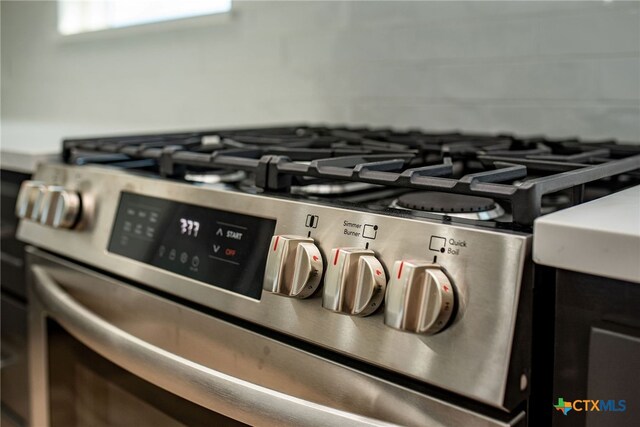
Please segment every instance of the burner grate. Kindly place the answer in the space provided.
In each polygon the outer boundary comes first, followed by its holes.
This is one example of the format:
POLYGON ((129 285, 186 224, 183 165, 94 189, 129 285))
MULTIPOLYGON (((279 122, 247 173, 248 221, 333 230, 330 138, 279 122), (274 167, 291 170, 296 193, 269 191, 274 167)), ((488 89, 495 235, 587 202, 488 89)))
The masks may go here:
POLYGON ((109 164, 117 167, 153 169, 163 177, 183 177, 189 169, 246 171, 252 175, 256 186, 268 191, 287 192, 294 186, 312 185, 321 182, 358 182, 400 188, 461 194, 491 198, 510 204, 514 224, 529 226, 541 214, 542 196, 569 189, 573 204, 582 203, 584 196, 584 186, 591 182, 624 174, 628 179, 640 181, 640 146, 619 144, 614 141, 584 142, 576 138, 548 139, 541 137, 518 137, 506 134, 490 135, 455 132, 427 133, 416 130, 398 132, 388 129, 368 129, 364 128, 294 126, 256 129, 204 131, 158 135, 143 135, 102 138, 68 139, 63 142, 63 157, 66 162, 78 164, 109 164))

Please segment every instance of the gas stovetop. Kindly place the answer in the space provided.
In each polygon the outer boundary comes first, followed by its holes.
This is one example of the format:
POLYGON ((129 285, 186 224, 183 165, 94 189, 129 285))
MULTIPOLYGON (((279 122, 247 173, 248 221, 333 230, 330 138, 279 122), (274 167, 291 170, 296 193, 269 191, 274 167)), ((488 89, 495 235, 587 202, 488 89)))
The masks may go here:
POLYGON ((63 142, 63 164, 41 164, 32 181, 22 184, 16 210, 22 219, 19 234, 23 241, 90 267, 311 344, 423 386, 434 386, 456 400, 462 397, 504 412, 517 413, 532 393, 533 326, 545 321, 551 300, 533 304, 533 282, 546 280, 545 270, 538 274, 531 255, 533 221, 539 216, 640 183, 640 146, 604 141, 449 132, 445 133, 340 127, 296 126, 275 128, 203 131, 171 134, 72 139, 63 142))
POLYGON ((539 136, 524 137, 507 134, 466 133, 457 131, 436 133, 418 130, 398 131, 385 128, 292 126, 282 127, 75 139, 64 140, 63 157, 66 162, 76 164, 101 164, 194 182, 231 184, 245 191, 269 193, 331 203, 346 203, 374 210, 391 209, 413 215, 479 222, 491 222, 516 228, 528 228, 538 216, 605 195, 640 182, 640 145, 622 144, 613 140, 585 141, 575 138, 556 139, 539 136))

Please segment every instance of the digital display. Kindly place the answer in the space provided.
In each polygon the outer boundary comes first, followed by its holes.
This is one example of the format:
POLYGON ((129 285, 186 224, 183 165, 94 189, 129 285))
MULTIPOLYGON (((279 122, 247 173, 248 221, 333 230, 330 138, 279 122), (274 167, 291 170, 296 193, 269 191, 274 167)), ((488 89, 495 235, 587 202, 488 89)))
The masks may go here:
POLYGON ((180 218, 181 234, 190 236, 197 237, 200 226, 200 222, 193 220, 184 218, 180 218))
POLYGON ((275 229, 276 220, 240 214, 131 193, 122 192, 108 250, 111 252, 221 288, 235 292, 254 299, 260 299, 265 265, 270 241, 275 229))

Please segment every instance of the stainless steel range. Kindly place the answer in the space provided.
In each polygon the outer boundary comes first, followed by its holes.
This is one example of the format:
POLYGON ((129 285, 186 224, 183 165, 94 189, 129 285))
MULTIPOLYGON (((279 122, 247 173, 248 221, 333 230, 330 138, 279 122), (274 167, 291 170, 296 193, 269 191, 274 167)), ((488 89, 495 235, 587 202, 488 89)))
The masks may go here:
POLYGON ((640 148, 608 141, 592 142, 498 135, 298 126, 294 127, 65 140, 62 163, 41 165, 33 180, 23 185, 16 209, 22 219, 18 236, 30 244, 30 287, 36 302, 32 317, 32 333, 39 344, 32 346, 33 419, 45 423, 72 419, 81 424, 77 409, 57 414, 51 405, 57 387, 44 381, 51 369, 43 353, 57 354, 52 336, 63 335, 154 386, 229 419, 252 424, 334 424, 338 423, 448 425, 536 425, 536 399, 548 400, 548 375, 539 370, 554 339, 545 340, 545 314, 554 303, 536 295, 533 285, 546 279, 544 268, 534 268, 531 256, 532 224, 536 217, 640 183, 640 148))

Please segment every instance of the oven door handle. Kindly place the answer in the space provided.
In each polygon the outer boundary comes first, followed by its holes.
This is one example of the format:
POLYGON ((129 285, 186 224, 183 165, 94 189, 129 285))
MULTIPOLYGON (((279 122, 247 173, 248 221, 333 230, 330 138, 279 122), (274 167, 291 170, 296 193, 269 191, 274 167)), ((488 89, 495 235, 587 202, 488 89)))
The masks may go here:
POLYGON ((258 425, 392 425, 385 422, 325 406, 282 393, 223 373, 181 357, 142 340, 112 325, 87 309, 76 301, 56 283, 42 266, 31 266, 34 277, 33 291, 47 314, 66 328, 73 336, 98 353, 136 375, 179 396, 187 396, 195 403, 245 423, 258 425))

